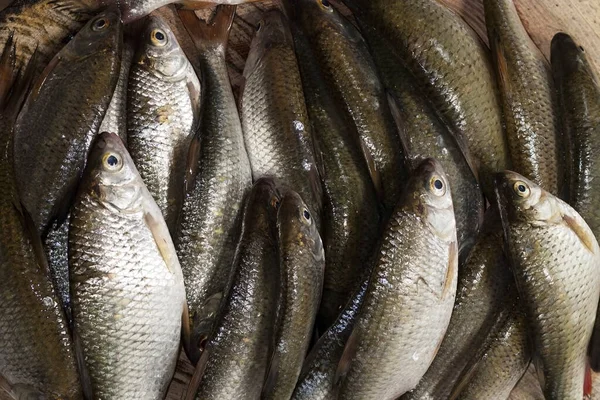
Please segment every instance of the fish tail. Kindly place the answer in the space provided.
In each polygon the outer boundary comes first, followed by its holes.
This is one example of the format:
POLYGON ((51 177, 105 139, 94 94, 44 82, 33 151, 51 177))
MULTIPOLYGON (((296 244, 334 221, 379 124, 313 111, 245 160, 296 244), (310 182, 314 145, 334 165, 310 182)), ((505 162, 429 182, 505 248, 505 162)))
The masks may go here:
POLYGON ((235 14, 236 6, 219 5, 215 10, 210 18, 206 21, 199 18, 194 11, 188 10, 179 10, 178 13, 187 31, 198 49, 202 49, 208 47, 222 46, 224 52, 225 50, 230 30, 232 26, 235 14))
POLYGON ((590 398, 592 393, 593 388, 592 371, 589 361, 587 361, 585 366, 584 387, 584 397, 586 398, 590 398))

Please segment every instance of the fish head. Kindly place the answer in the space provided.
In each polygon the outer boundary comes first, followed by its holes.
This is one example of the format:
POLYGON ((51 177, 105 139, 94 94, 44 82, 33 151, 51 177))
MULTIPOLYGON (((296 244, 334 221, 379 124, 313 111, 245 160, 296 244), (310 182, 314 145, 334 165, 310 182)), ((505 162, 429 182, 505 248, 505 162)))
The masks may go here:
POLYGON ((268 54, 270 49, 282 46, 291 46, 293 49, 293 38, 290 29, 288 20, 281 11, 275 9, 267 12, 259 22, 256 27, 256 33, 251 43, 249 53, 244 70, 244 76, 246 77, 252 74, 263 58, 268 54))
POLYGON ((505 171, 495 175, 495 179, 497 200, 501 215, 503 220, 512 221, 520 221, 532 224, 541 223, 562 221, 562 208, 560 203, 557 198, 547 192, 539 186, 518 173, 511 171, 505 171))
POLYGON ((134 164, 126 148, 119 136, 113 133, 105 132, 98 136, 90 152, 82 186, 103 205, 111 210, 133 212, 137 212, 142 208, 143 196, 142 189, 144 185, 134 164))
MULTIPOLYGON (((578 73, 583 73, 590 74, 592 70, 588 62, 585 49, 581 46, 569 35, 560 31, 553 38, 551 42, 551 58, 552 68, 555 79, 560 80, 578 73)), ((590 77, 596 81, 596 76, 590 77)))
POLYGON ((327 34, 342 34, 346 40, 350 40, 355 42, 364 40, 359 32, 346 17, 345 17, 327 0, 292 0, 287 2, 291 5, 287 6, 289 16, 290 15, 301 24, 304 29, 305 33, 309 35, 327 32, 327 34))
POLYGON ((294 241, 300 247, 309 250, 315 260, 324 260, 324 250, 321 238, 314 218, 299 194, 290 190, 283 197, 280 204, 277 216, 277 221, 278 229, 282 242, 294 241))
POLYGON ((148 17, 143 35, 142 43, 136 55, 135 63, 139 64, 159 78, 171 81, 178 81, 186 77, 191 68, 191 66, 183 50, 180 46, 174 34, 165 20, 158 16, 153 16, 148 17))
POLYGON ((83 58, 95 53, 105 51, 113 51, 121 46, 123 31, 123 27, 119 10, 114 6, 100 13, 86 23, 86 24, 65 47, 65 51, 61 53, 63 59, 78 59, 83 58))
POLYGON ((456 225, 450 187, 448 181, 447 177, 440 163, 433 159, 429 158, 422 161, 413 172, 408 182, 404 192, 403 198, 400 203, 404 209, 410 210, 419 216, 426 223, 437 236, 445 240, 456 241, 456 225))

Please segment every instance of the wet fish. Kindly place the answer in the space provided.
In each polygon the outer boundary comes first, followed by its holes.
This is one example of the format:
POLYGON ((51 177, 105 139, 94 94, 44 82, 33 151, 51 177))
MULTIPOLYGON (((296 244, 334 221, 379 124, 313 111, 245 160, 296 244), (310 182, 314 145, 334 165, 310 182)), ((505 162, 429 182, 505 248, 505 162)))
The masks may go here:
POLYGON ((532 362, 527 371, 512 391, 509 397, 509 400, 543 400, 545 399, 540 386, 535 368, 532 362))
POLYGON ((202 108, 202 126, 194 139, 188 168, 197 172, 196 176, 190 176, 181 218, 181 225, 176 237, 176 245, 184 273, 190 310, 191 342, 186 345, 187 354, 194 362, 198 360, 201 343, 209 334, 221 301, 226 295, 225 288, 232 271, 232 263, 239 233, 241 212, 244 198, 252 184, 250 165, 245 148, 241 124, 229 79, 225 55, 226 44, 234 13, 235 7, 222 7, 209 23, 197 20, 192 11, 182 12, 181 17, 199 50, 203 80, 204 100, 202 108))
POLYGON ((136 166, 163 214, 171 233, 175 233, 175 227, 183 202, 187 157, 192 139, 197 127, 200 108, 200 83, 192 65, 188 60, 167 23, 160 16, 152 16, 148 19, 143 35, 144 44, 139 48, 134 58, 130 74, 127 92, 127 128, 128 148, 136 166))
POLYGON ((346 343, 352 331, 356 317, 368 285, 368 279, 364 279, 359 288, 352 296, 349 302, 343 309, 338 318, 330 328, 319 339, 305 359, 295 390, 291 398, 295 400, 336 400, 335 381, 335 374, 346 343))
POLYGON ((51 225, 47 235, 43 240, 43 244, 47 259, 51 277, 56 292, 69 321, 71 321, 71 311, 70 298, 69 275, 68 246, 68 235, 70 219, 70 215, 68 215, 63 222, 56 221, 51 225))
POLYGON ((513 0, 485 0, 484 4, 487 29, 497 74, 503 106, 505 124, 513 169, 555 195, 562 196, 563 189, 561 186, 564 180, 562 174, 564 168, 560 142, 560 132, 557 115, 558 110, 555 103, 555 91, 551 71, 547 61, 528 35, 519 18, 513 0))
POLYGON ((93 145, 72 212, 69 236, 70 284, 75 337, 82 366, 89 378, 82 381, 87 398, 118 399, 130 398, 143 399, 162 399, 174 372, 179 349, 185 294, 182 272, 168 230, 160 211, 146 187, 124 145, 117 135, 103 132, 93 145))
POLYGON ((99 128, 99 132, 110 132, 118 134, 124 143, 127 143, 127 116, 126 112, 127 92, 129 74, 135 52, 135 47, 133 41, 125 39, 123 46, 122 55, 118 81, 113 94, 104 118, 99 128))
POLYGON ((321 175, 324 197, 322 236, 325 249, 326 264, 322 299, 317 324, 322 332, 333 324, 361 280, 366 274, 380 231, 379 201, 360 147, 356 139, 356 133, 351 119, 347 116, 331 94, 330 89, 318 65, 314 62, 315 57, 306 38, 298 28, 293 26, 292 30, 301 73, 307 107, 314 132, 314 140, 317 151, 316 161, 321 175))
POLYGON ((312 216, 320 227, 322 204, 322 190, 315 162, 312 133, 305 102, 300 74, 294 50, 293 39, 285 16, 278 10, 273 10, 266 13, 258 26, 244 70, 245 83, 241 97, 241 117, 246 148, 249 156, 254 180, 266 176, 276 177, 287 187, 299 193, 308 206, 312 216))
POLYGON ((282 278, 282 294, 278 325, 276 329, 275 348, 267 378, 264 386, 262 399, 289 399, 293 392, 306 354, 311 340, 315 318, 320 304, 325 263, 325 256, 322 242, 314 220, 305 204, 297 193, 290 191, 283 196, 277 215, 277 225, 279 237, 282 278))
POLYGON ((117 81, 121 54, 122 26, 118 12, 106 11, 88 22, 67 45, 53 59, 33 88, 16 123, 14 144, 16 177, 18 192, 25 208, 30 214, 40 234, 45 234, 50 224, 57 218, 60 222, 65 218, 72 201, 89 149, 107 109, 117 81))
MULTIPOLYGON (((294 9, 298 23, 309 40, 314 54, 313 62, 317 62, 330 86, 334 98, 351 116, 357 128, 358 138, 353 138, 361 147, 368 163, 375 186, 382 195, 383 203, 390 213, 395 206, 408 173, 404 165, 403 151, 386 98, 385 90, 379 79, 377 70, 369 52, 369 48, 357 28, 326 1, 318 0, 302 0, 295 3, 294 9)), ((356 134, 349 130, 349 134, 356 134)))
MULTIPOLYGON (((10 97, 3 95, 4 102, 0 116, 0 216, 0 298, 2 305, 0 312, 0 394, 4 393, 15 398, 47 398, 80 399, 81 393, 72 342, 67 321, 53 287, 41 242, 26 212, 19 203, 13 169, 12 148, 14 121, 23 99, 23 95, 34 72, 35 62, 23 72, 23 78, 15 85, 5 82, 10 76, 0 76, 5 91, 13 87, 10 97)), ((12 70, 12 66, 5 64, 14 58, 14 48, 6 47, 1 58, 1 70, 12 70)))
POLYGON ((513 389, 527 370, 531 359, 531 346, 529 342, 525 314, 519 309, 521 305, 517 301, 510 305, 501 323, 491 331, 487 339, 486 349, 468 370, 464 371, 463 376, 449 399, 473 400, 484 399, 507 399, 513 389))
POLYGON ((483 188, 488 196, 493 196, 493 183, 489 173, 506 169, 510 160, 502 126, 501 107, 493 70, 487 50, 477 36, 462 18, 435 0, 398 1, 392 2, 385 0, 346 0, 345 3, 351 7, 362 25, 372 26, 378 33, 395 45, 389 51, 394 51, 403 61, 414 76, 416 84, 429 99, 446 124, 466 142, 472 155, 479 163, 479 174, 483 188))
POLYGON ((545 378, 544 393, 547 399, 582 398, 586 352, 592 331, 600 294, 600 249, 592 232, 581 216, 567 204, 517 173, 506 171, 496 177, 498 195, 507 249, 519 291, 527 313, 529 328, 533 337, 534 347, 545 378))
POLYGON ((441 165, 433 159, 427 159, 417 167, 406 188, 403 196, 386 227, 365 297, 338 368, 337 375, 340 379, 340 399, 394 399, 415 387, 431 363, 442 340, 451 316, 456 292, 458 253, 454 215, 449 184, 441 165))
POLYGON ((431 365, 415 389, 402 397, 403 400, 428 398, 435 399, 444 399, 448 398, 459 377, 474 355, 475 350, 482 346, 485 339, 499 317, 514 278, 510 272, 509 266, 503 252, 503 235, 501 222, 497 209, 491 208, 486 213, 483 227, 472 250, 459 271, 457 294, 451 319, 440 347, 431 365))
POLYGON ((245 208, 241 235, 234 262, 235 271, 231 281, 229 293, 221 311, 218 323, 202 355, 186 398, 194 398, 203 400, 244 398, 259 399, 272 348, 275 318, 278 299, 280 278, 278 244, 276 229, 277 208, 281 200, 278 188, 271 179, 258 179, 248 197, 245 208), (200 379, 199 387, 194 391, 196 379, 200 379))

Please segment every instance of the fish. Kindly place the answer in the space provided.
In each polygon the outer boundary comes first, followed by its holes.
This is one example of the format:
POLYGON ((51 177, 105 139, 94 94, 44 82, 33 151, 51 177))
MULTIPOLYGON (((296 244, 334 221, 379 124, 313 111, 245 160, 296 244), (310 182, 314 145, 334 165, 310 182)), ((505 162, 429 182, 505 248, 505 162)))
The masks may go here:
POLYGON ((107 10, 88 22, 75 36, 53 59, 34 85, 16 122, 14 145, 14 161, 18 193, 25 209, 31 216, 39 234, 45 236, 51 223, 56 220, 63 221, 73 200, 89 149, 107 109, 117 81, 121 56, 122 28, 118 11, 107 10))
POLYGON ((19 201, 13 169, 13 158, 12 145, 15 119, 22 105, 23 99, 31 84, 36 66, 34 53, 32 62, 26 66, 21 79, 12 80, 12 73, 16 73, 16 67, 13 63, 16 49, 13 45, 4 48, 0 62, 0 70, 9 72, 0 76, 1 87, 11 94, 2 93, 2 103, 0 113, 0 184, 3 188, 0 192, 0 287, 0 300, 2 304, 0 311, 0 392, 14 398, 47 398, 80 399, 82 395, 80 387, 75 355, 67 320, 53 287, 47 260, 43 251, 41 241, 28 214, 19 201))
POLYGON ((497 187, 497 201, 500 208, 507 252, 526 314, 537 358, 533 361, 539 366, 544 377, 543 391, 547 399, 582 398, 587 346, 591 336, 600 294, 600 249, 592 232, 581 216, 569 205, 523 176, 512 171, 506 171, 495 176, 497 187))
POLYGON ((189 323, 192 335, 186 349, 188 356, 194 362, 198 361, 202 344, 210 332, 222 299, 226 297, 225 289, 232 272, 232 268, 240 227, 244 199, 252 185, 252 176, 249 159, 245 149, 241 123, 229 79, 225 56, 226 44, 235 10, 234 6, 225 6, 218 9, 210 22, 199 21, 192 11, 181 11, 180 16, 199 50, 200 56, 199 62, 203 79, 204 97, 201 115, 201 127, 193 139, 188 161, 187 171, 197 171, 188 174, 186 181, 186 191, 176 240, 176 248, 183 268, 190 314, 189 323))
POLYGON ((451 316, 457 287, 458 253, 455 223, 451 193, 447 178, 440 164, 432 159, 426 159, 415 170, 408 182, 403 195, 385 228, 366 294, 336 372, 336 383, 339 387, 339 399, 394 399, 415 387, 430 365, 443 338, 451 316))
POLYGON ((531 363, 527 371, 512 391, 508 399, 511 400, 543 400, 545 399, 540 386, 534 364, 531 363))
POLYGON ((119 399, 127 398, 146 399, 163 399, 174 372, 179 351, 182 325, 185 307, 185 291, 182 272, 166 224, 158 207, 145 185, 123 143, 116 134, 104 132, 99 135, 92 147, 72 212, 69 230, 69 272, 74 335, 80 367, 85 373, 82 382, 86 398, 119 399))
POLYGON ((263 177, 276 177, 285 188, 298 192, 309 208, 310 212, 320 230, 321 224, 322 200, 322 190, 319 173, 315 164, 315 155, 312 131, 304 96, 302 83, 288 21, 281 11, 275 9, 265 13, 257 28, 243 72, 245 80, 241 95, 240 113, 246 146, 254 180, 263 177))
POLYGON ((517 13, 513 0, 484 0, 486 25, 501 94, 504 118, 513 170, 521 174, 555 195, 562 196, 564 190, 561 186, 564 180, 562 176, 564 165, 561 148, 561 138, 555 92, 550 65, 528 35, 517 13))
POLYGON ((128 149, 139 172, 162 212, 170 232, 174 234, 183 203, 188 154, 198 124, 200 109, 200 82, 194 70, 166 21, 159 16, 149 16, 142 36, 143 42, 133 59, 127 90, 127 133, 128 149))
POLYGON ((472 399, 506 399, 510 396, 511 392, 527 370, 531 359, 531 346, 529 342, 525 314, 516 308, 521 306, 517 303, 509 306, 507 314, 497 328, 492 330, 487 340, 486 350, 464 374, 450 398, 463 400, 472 399))
MULTIPOLYGON (((585 50, 581 47, 567 33, 557 33, 553 38, 551 44, 551 63, 554 80, 558 91, 559 102, 563 117, 563 129, 571 148, 572 159, 570 165, 570 179, 568 199, 569 204, 581 215, 595 235, 596 239, 600 238, 600 213, 594 205, 594 201, 600 193, 600 189, 594 182, 600 179, 600 165, 594 156, 600 137, 600 88, 598 79, 594 71, 588 62, 585 50)), ((590 345, 591 365, 594 370, 600 370, 600 321, 598 317, 592 340, 590 345)))
POLYGON ((357 133, 349 131, 360 145, 376 188, 388 213, 393 210, 400 196, 401 190, 408 176, 408 172, 405 167, 403 151, 396 127, 386 99, 386 94, 367 44, 358 29, 329 3, 321 0, 289 1, 295 15, 294 19, 305 34, 313 51, 314 61, 320 66, 333 97, 350 115, 355 124, 357 133))
POLYGON ((247 198, 244 209, 242 229, 234 261, 234 273, 228 285, 227 298, 219 312, 219 319, 203 352, 187 392, 186 399, 228 399, 241 398, 256 399, 260 398, 262 384, 265 378, 272 350, 280 281, 279 247, 277 235, 277 210, 281 202, 281 189, 272 179, 262 178, 257 180, 247 198))
POLYGON ((68 248, 68 236, 70 220, 70 214, 67 215, 64 221, 57 221, 53 222, 48 231, 47 235, 42 241, 47 260, 50 273, 54 288, 59 298, 68 320, 72 321, 71 313, 70 296, 69 271, 68 248))
POLYGON ((484 192, 488 198, 493 198, 493 173, 508 168, 510 162, 506 138, 502 127, 501 106, 493 68, 487 49, 476 34, 461 17, 435 0, 398 1, 392 2, 385 0, 346 0, 345 4, 349 6, 362 26, 371 26, 376 33, 395 45, 389 49, 399 56, 413 76, 415 84, 430 101, 434 109, 457 136, 464 141, 478 166, 478 173, 484 192))
POLYGON ((332 325, 319 339, 307 355, 291 399, 296 400, 336 400, 335 380, 334 380, 338 365, 348 339, 353 329, 357 314, 368 286, 369 280, 367 276, 363 281, 342 310, 337 319, 332 325))
POLYGON ((324 197, 323 208, 322 237, 325 250, 326 264, 321 305, 317 320, 317 327, 322 332, 332 325, 358 285, 368 272, 371 260, 381 229, 381 220, 378 195, 372 181, 359 143, 355 140, 357 136, 352 120, 331 94, 330 88, 318 65, 314 62, 316 58, 307 39, 297 26, 292 23, 292 31, 303 84, 308 113, 312 124, 316 153, 316 163, 320 173, 324 197))
POLYGON ((127 143, 127 115, 126 111, 127 95, 127 91, 129 74, 135 52, 135 47, 132 39, 125 39, 123 45, 120 69, 118 81, 104 118, 99 128, 99 132, 110 132, 118 134, 124 143, 127 143))
POLYGON ((498 210, 494 207, 487 210, 482 229, 473 248, 460 268, 457 287, 457 292, 453 312, 443 341, 431 365, 414 390, 402 396, 402 400, 429 398, 436 399, 447 399, 465 367, 469 364, 476 350, 482 346, 484 341, 496 323, 507 300, 511 286, 514 287, 514 279, 503 251, 503 232, 498 210))
POLYGON ((282 297, 275 337, 275 348, 263 390, 262 399, 289 399, 292 394, 311 340, 313 328, 321 297, 325 264, 325 255, 320 235, 308 208, 296 192, 289 191, 282 197, 277 216, 277 227, 279 238, 282 297))

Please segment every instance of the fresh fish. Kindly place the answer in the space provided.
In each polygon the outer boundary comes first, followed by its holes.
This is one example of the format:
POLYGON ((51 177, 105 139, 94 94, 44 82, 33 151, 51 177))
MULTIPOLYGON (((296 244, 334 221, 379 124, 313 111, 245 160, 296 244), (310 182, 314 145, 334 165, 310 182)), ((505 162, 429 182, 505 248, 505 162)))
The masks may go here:
POLYGON ((127 143, 127 119, 126 108, 128 80, 130 70, 135 52, 135 47, 133 41, 129 40, 125 40, 123 44, 122 56, 118 81, 104 118, 99 128, 99 132, 110 132, 118 134, 124 143, 127 143))
POLYGON ((276 329, 275 347, 262 398, 267 399, 289 399, 293 392, 306 354, 310 343, 315 319, 320 304, 325 263, 325 256, 322 242, 314 220, 305 204, 297 193, 290 191, 283 196, 277 216, 277 224, 280 247, 280 266, 282 273, 282 294, 278 325, 276 329))
MULTIPOLYGON (((563 116, 564 130, 572 151, 572 160, 570 164, 570 191, 568 197, 570 205, 582 216, 596 237, 600 239, 600 211, 594 202, 600 195, 600 187, 597 183, 600 179, 600 164, 597 160, 596 154, 600 151, 600 89, 599 82, 587 59, 585 50, 581 47, 568 35, 564 33, 559 33, 554 36, 551 46, 551 60, 554 77, 559 95, 560 106, 563 116)), ((591 354, 591 364, 593 369, 600 370, 600 319, 597 319, 590 350, 591 354)))
POLYGON ((490 330, 496 322, 505 302, 514 278, 510 272, 508 264, 503 252, 502 226, 497 209, 491 207, 486 213, 483 227, 474 246, 459 272, 457 294, 451 319, 443 341, 431 365, 415 389, 402 397, 403 400, 430 399, 447 399, 464 369, 472 358, 476 349, 481 347, 490 330))
POLYGON ((561 154, 560 137, 555 99, 555 91, 551 71, 547 61, 528 35, 519 18, 513 0, 484 0, 485 15, 488 34, 495 63, 502 101, 509 147, 513 169, 555 195, 562 195, 563 171, 563 159, 561 154))
MULTIPOLYGON (((309 40, 314 54, 312 61, 317 63, 321 68, 325 77, 329 83, 333 98, 351 115, 358 132, 358 138, 351 136, 362 148, 375 184, 382 196, 386 209, 390 212, 394 209, 408 174, 404 166, 403 152, 396 128, 387 102, 384 88, 380 81, 375 65, 371 57, 367 44, 356 27, 336 10, 328 2, 320 0, 301 0, 296 2, 294 8, 296 19, 309 40)), ((356 133, 349 131, 351 135, 356 133)))
POLYGON ((527 371, 512 391, 508 399, 511 400, 543 400, 545 399, 540 386, 535 368, 532 362, 527 371))
POLYGON ((190 178, 181 218, 181 225, 176 236, 176 246, 183 269, 190 312, 191 342, 186 344, 187 354, 194 363, 198 360, 201 343, 210 332, 221 300, 226 295, 225 288, 232 271, 232 264, 239 233, 241 212, 244 198, 252 184, 250 165, 245 148, 241 124, 229 79, 225 55, 226 43, 234 14, 235 7, 221 7, 209 24, 197 20, 192 11, 181 12, 181 17, 199 50, 203 80, 204 100, 202 108, 202 126, 194 139, 188 168, 198 173, 190 178))
POLYGON ((361 280, 366 274, 380 231, 379 201, 360 147, 356 139, 356 133, 351 120, 337 104, 318 65, 314 62, 315 58, 307 40, 295 25, 292 30, 302 78, 307 107, 314 132, 315 148, 319 150, 316 159, 321 175, 324 197, 322 236, 325 249, 326 263, 322 301, 317 321, 319 329, 324 331, 333 324, 361 280))
POLYGON ((235 271, 230 284, 229 294, 223 305, 216 328, 208 342, 199 362, 186 398, 193 398, 205 400, 215 399, 259 399, 272 348, 274 328, 279 289, 280 277, 278 246, 276 227, 276 213, 281 199, 278 188, 271 179, 258 179, 248 197, 244 211, 242 231, 234 262, 235 271), (197 379, 200 379, 199 388, 195 391, 197 379))
POLYGON ((415 387, 430 365, 443 338, 451 316, 457 286, 458 253, 454 215, 450 187, 440 164, 432 159, 426 159, 414 172, 397 207, 384 231, 377 259, 365 297, 338 368, 337 375, 340 379, 340 399, 394 399, 415 387))
POLYGON ((496 176, 498 200, 500 205, 507 250, 520 294, 528 316, 528 325, 533 338, 534 348, 545 379, 544 392, 547 399, 582 399, 586 352, 592 331, 600 294, 600 249, 592 232, 580 215, 567 204, 516 172, 507 171, 496 176))
POLYGON ((400 56, 414 77, 415 84, 429 99, 446 124, 467 144, 471 154, 479 163, 479 176, 487 196, 493 196, 493 184, 490 173, 504 170, 509 165, 509 156, 501 118, 501 107, 492 67, 486 47, 462 18, 435 0, 392 1, 382 0, 344 0, 351 7, 363 26, 372 26, 376 32, 395 45, 389 49, 400 56))
POLYGON ((282 185, 299 193, 308 206, 311 214, 320 228, 322 204, 322 191, 315 161, 311 128, 306 107, 301 78, 294 49, 293 39, 285 16, 278 10, 271 10, 265 14, 258 26, 244 70, 245 83, 241 97, 241 117, 245 140, 254 180, 267 175, 280 180, 282 185))
MULTIPOLYGON (((16 399, 41 398, 81 399, 81 392, 72 342, 67 321, 53 287, 41 242, 26 212, 19 203, 13 170, 12 147, 14 122, 35 67, 35 61, 28 67, 8 98, 2 92, 3 103, 0 115, 0 223, 0 301, 3 305, 0 309, 0 395, 4 393, 16 399)), ((7 46, 0 60, 2 71, 12 70, 12 66, 6 64, 14 59, 14 47, 7 46)), ((3 89, 8 91, 11 87, 12 76, 3 74, 0 78, 3 89)))
POLYGON ((54 288, 69 321, 71 321, 70 288, 69 279, 68 242, 68 237, 70 218, 68 214, 63 222, 55 221, 49 229, 47 235, 43 240, 43 244, 54 288))
POLYGON ((531 358, 531 346, 529 342, 525 314, 516 308, 522 307, 514 300, 507 310, 507 314, 499 325, 491 331, 487 339, 486 349, 468 370, 464 371, 463 376, 449 399, 471 400, 486 399, 507 399, 511 392, 528 368, 531 358))
POLYGON ((143 34, 144 42, 134 57, 127 90, 127 128, 128 148, 136 166, 163 214, 170 232, 174 234, 177 220, 183 204, 187 157, 192 139, 196 130, 200 108, 200 83, 192 65, 188 60, 167 23, 160 16, 150 16, 143 34))
POLYGON ((146 187, 124 145, 116 134, 102 132, 93 145, 72 212, 69 235, 70 284, 75 338, 81 367, 89 378, 82 381, 87 398, 110 399, 162 399, 173 375, 178 355, 185 300, 183 277, 168 230, 160 211, 146 187))
POLYGON ((67 45, 53 59, 35 84, 17 120, 14 139, 15 167, 18 193, 25 208, 30 214, 39 233, 43 235, 55 219, 61 221, 65 218, 72 201, 89 149, 107 109, 117 81, 121 55, 122 26, 118 12, 106 11, 88 22, 67 45))
POLYGON ((357 313, 364 297, 368 284, 368 279, 364 279, 359 288, 353 295, 348 303, 343 309, 338 318, 316 343, 306 358, 294 392, 291 398, 295 400, 336 400, 336 393, 334 389, 336 371, 346 343, 352 331, 357 313))

